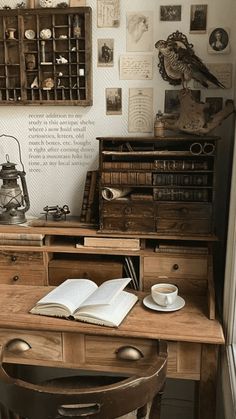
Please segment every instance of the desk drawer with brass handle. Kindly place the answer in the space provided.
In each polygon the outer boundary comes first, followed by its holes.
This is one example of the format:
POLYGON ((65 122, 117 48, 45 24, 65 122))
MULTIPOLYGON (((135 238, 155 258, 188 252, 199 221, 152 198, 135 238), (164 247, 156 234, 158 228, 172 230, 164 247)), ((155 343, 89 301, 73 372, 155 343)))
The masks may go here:
POLYGON ((12 363, 33 364, 37 364, 42 365, 42 361, 62 361, 62 352, 61 333, 52 332, 37 332, 12 330, 0 329, 0 345, 7 345, 8 348, 5 352, 4 360, 12 363), (29 346, 29 349, 25 348, 22 342, 29 346), (12 340, 14 344, 11 344, 12 340))

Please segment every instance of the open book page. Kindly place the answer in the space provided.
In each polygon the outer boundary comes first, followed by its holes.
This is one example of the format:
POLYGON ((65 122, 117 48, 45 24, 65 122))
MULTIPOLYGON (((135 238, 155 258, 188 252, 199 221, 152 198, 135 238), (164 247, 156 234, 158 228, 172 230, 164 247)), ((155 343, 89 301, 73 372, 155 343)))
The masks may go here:
POLYGON ((138 299, 136 295, 125 291, 121 291, 116 297, 111 305, 96 306, 84 307, 77 309, 74 315, 75 319, 91 323, 99 324, 109 326, 119 326, 119 325, 131 309, 138 299))
POLYGON ((52 313, 54 307, 61 307, 62 311, 61 315, 65 312, 64 314, 72 314, 88 296, 92 294, 98 287, 94 282, 88 279, 68 279, 53 290, 37 302, 36 306, 31 310, 31 313, 37 313, 37 308, 40 308, 40 313, 44 309, 45 313, 41 313, 43 314, 52 313))
POLYGON ((85 300, 80 304, 80 307, 99 305, 109 305, 113 303, 117 296, 126 286, 131 280, 131 278, 124 278, 120 279, 115 279, 109 280, 103 283, 85 300))

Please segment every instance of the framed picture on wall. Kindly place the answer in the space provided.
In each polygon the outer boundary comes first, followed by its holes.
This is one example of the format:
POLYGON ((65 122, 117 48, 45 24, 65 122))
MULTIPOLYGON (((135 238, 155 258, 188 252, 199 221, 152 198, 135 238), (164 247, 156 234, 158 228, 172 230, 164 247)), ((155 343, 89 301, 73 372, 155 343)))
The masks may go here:
POLYGON ((165 5, 161 6, 160 7, 160 20, 163 21, 181 21, 181 9, 182 9, 181 5, 165 5))
POLYGON ((98 50, 97 54, 98 60, 98 66, 101 67, 113 66, 114 64, 113 58, 114 50, 114 39, 111 39, 108 38, 104 39, 99 39, 97 40, 98 50))
POLYGON ((198 5, 191 5, 190 8, 190 33, 206 33, 207 23, 207 5, 200 4, 202 5, 196 4, 198 5))
POLYGON ((122 89, 120 88, 106 88, 106 114, 109 115, 121 115, 122 113, 122 89))
MULTIPOLYGON (((164 113, 168 114, 175 113, 175 114, 179 114, 180 110, 179 91, 180 90, 165 90, 164 112, 164 113)), ((191 94, 194 98, 195 101, 200 102, 200 97, 201 93, 200 90, 191 90, 191 94)))
POLYGON ((217 113, 222 110, 223 106, 223 98, 221 97, 206 97, 205 102, 209 104, 208 111, 210 116, 211 116, 217 113))
POLYGON ((229 29, 227 28, 217 27, 215 28, 214 28, 209 31, 208 50, 209 53, 224 54, 226 54, 230 52, 229 36, 229 29))

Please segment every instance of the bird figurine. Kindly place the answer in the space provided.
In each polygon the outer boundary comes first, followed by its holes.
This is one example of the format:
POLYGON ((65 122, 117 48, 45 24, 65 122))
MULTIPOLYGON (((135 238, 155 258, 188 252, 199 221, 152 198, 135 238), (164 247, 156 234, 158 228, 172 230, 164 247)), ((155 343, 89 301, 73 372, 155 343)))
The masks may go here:
POLYGON ((216 87, 224 88, 224 86, 208 69, 202 61, 195 53, 193 49, 193 45, 188 43, 187 37, 178 31, 177 31, 168 37, 166 41, 162 40, 156 41, 155 46, 159 52, 159 61, 160 59, 159 67, 162 77, 170 83, 170 84, 177 85, 182 83, 183 88, 187 88, 188 84, 192 79, 198 82, 203 86, 207 88, 209 87, 209 83, 213 83, 216 87))

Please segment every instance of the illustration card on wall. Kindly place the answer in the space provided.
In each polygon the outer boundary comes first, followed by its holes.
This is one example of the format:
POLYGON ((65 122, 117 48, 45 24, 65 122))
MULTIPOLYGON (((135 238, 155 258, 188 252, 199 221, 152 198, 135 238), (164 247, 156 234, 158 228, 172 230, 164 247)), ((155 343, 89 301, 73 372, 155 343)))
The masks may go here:
POLYGON ((208 48, 208 52, 214 54, 229 54, 230 52, 229 34, 229 30, 228 28, 216 27, 217 28, 210 29, 209 33, 208 48))
POLYGON ((128 132, 134 132, 147 133, 152 132, 153 128, 153 88, 129 88, 129 99, 128 122, 128 132))
POLYGON ((86 0, 70 0, 70 7, 77 7, 86 6, 86 0))
POLYGON ((120 55, 120 79, 127 80, 149 80, 153 79, 153 56, 149 54, 143 55, 120 55))
MULTIPOLYGON (((208 62, 207 67, 212 74, 223 84, 224 88, 229 89, 232 87, 232 63, 209 63, 208 62)), ((214 89, 219 89, 221 88, 209 82, 209 88, 214 89)), ((196 82, 194 82, 194 87, 199 88, 199 84, 196 82)))
POLYGON ((101 28, 106 27, 118 27, 120 24, 120 0, 97 0, 97 27, 101 28))
POLYGON ((207 5, 202 5, 197 4, 195 5, 191 5, 190 12, 190 33, 206 33, 207 21, 207 5))
POLYGON ((98 49, 97 51, 98 63, 97 63, 99 67, 110 67, 114 65, 114 60, 113 62, 114 54, 114 39, 98 39, 97 42, 98 49))
POLYGON ((149 51, 153 51, 153 13, 149 11, 145 12, 128 12, 126 18, 127 26, 126 39, 126 43, 127 51, 134 52, 143 51, 147 52, 149 51))
POLYGON ((106 114, 109 115, 121 115, 122 113, 122 89, 120 88, 106 88, 106 114))
POLYGON ((181 21, 181 5, 165 5, 161 6, 160 7, 160 20, 163 21, 181 21))

